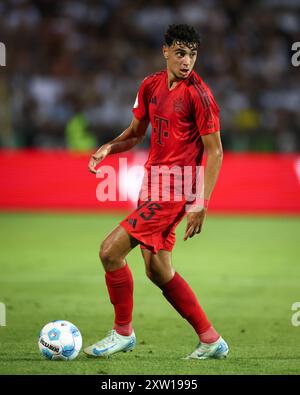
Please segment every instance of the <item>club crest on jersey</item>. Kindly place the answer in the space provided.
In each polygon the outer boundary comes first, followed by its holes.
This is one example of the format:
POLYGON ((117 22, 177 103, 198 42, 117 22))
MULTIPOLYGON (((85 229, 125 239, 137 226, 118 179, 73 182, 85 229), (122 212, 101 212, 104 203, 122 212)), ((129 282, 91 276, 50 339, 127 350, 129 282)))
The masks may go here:
POLYGON ((150 103, 156 105, 157 104, 156 97, 157 96, 153 96, 150 100, 150 103))
POLYGON ((184 107, 184 102, 182 97, 179 97, 175 99, 173 103, 173 108, 174 112, 178 112, 176 113, 183 111, 184 107))

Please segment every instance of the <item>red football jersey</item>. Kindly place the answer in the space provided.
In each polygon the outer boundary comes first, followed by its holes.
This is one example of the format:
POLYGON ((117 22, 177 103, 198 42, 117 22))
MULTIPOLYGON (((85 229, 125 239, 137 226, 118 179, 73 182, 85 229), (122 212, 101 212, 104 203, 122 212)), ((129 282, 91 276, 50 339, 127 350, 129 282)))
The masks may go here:
POLYGON ((162 166, 175 167, 191 166, 194 168, 201 165, 204 148, 202 141, 201 136, 220 131, 219 113, 219 109, 209 88, 193 70, 186 79, 182 79, 171 91, 168 87, 168 80, 167 71, 165 70, 153 74, 145 78, 141 85, 132 111, 137 120, 148 119, 152 127, 150 152, 145 167, 148 173, 152 166, 162 166))

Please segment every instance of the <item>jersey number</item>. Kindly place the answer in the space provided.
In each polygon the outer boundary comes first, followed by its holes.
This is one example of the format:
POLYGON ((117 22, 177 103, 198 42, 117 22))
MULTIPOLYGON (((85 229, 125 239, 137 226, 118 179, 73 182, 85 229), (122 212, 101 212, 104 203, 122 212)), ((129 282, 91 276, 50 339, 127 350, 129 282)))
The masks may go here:
POLYGON ((138 212, 142 207, 146 206, 146 208, 150 211, 148 212, 142 212, 138 215, 143 219, 146 220, 146 221, 151 219, 154 215, 156 211, 161 209, 161 206, 157 203, 152 203, 148 204, 149 202, 150 201, 146 201, 146 202, 139 206, 137 210, 138 212))

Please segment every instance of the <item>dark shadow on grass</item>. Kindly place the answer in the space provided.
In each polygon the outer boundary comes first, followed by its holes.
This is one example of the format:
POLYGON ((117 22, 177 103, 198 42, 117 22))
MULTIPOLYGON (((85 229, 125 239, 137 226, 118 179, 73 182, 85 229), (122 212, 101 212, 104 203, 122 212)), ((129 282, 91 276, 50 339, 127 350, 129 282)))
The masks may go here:
POLYGON ((0 359, 0 363, 3 362, 7 363, 12 362, 27 362, 25 361, 34 362, 38 362, 36 361, 43 362, 48 362, 47 360, 39 358, 40 357, 16 357, 10 356, 6 358, 1 357, 0 359))
POLYGON ((80 362, 88 360, 84 358, 79 358, 73 361, 67 361, 61 360, 53 361, 42 358, 38 356, 36 357, 30 356, 26 357, 22 356, 23 357, 12 356, 2 357, 4 356, 0 357, 0 363, 3 362, 3 363, 18 362, 24 362, 28 361, 29 362, 52 363, 64 363, 68 362, 69 365, 69 363, 73 363, 80 362))

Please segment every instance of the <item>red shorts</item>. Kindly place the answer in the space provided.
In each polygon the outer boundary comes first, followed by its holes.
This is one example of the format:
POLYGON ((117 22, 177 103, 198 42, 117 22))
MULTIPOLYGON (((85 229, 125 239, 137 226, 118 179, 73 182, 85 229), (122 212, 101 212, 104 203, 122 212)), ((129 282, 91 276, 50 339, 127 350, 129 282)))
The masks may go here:
POLYGON ((137 208, 120 223, 120 224, 129 234, 140 242, 141 247, 150 250, 155 254, 161 249, 169 251, 173 249, 176 240, 175 233, 175 229, 186 213, 186 202, 182 201, 178 202, 170 201, 161 201, 157 202, 149 201, 145 202, 139 200, 137 208))

